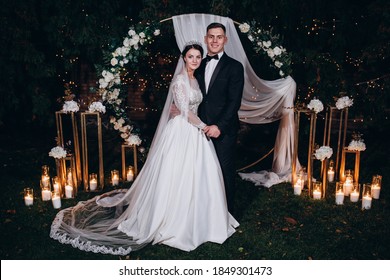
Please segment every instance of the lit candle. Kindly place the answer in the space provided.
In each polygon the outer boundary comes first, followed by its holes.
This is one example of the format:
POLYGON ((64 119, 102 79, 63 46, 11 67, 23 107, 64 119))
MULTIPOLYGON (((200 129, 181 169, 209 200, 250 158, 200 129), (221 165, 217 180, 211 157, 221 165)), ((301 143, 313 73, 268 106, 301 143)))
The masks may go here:
POLYGON ((59 193, 60 191, 60 184, 57 182, 56 181, 53 185, 53 190, 59 193))
POLYGON ((59 193, 54 191, 52 195, 52 201, 53 207, 54 209, 58 209, 61 208, 61 199, 59 193))
POLYGON ((45 201, 49 201, 51 198, 51 191, 48 189, 42 189, 42 200, 45 201))
POLYGON ((353 187, 353 182, 349 179, 347 179, 344 184, 344 194, 345 196, 349 196, 353 187))
POLYGON ((372 198, 370 196, 366 195, 367 196, 363 196, 362 203, 362 209, 369 209, 371 208, 372 198))
POLYGON ((328 170, 328 180, 329 182, 333 182, 334 180, 335 173, 334 170, 328 170))
POLYGON ((66 185, 65 188, 65 197, 68 198, 72 198, 73 196, 73 187, 69 185, 66 185))
POLYGON ((336 204, 338 205, 342 205, 344 200, 344 193, 343 191, 339 191, 336 193, 335 200, 336 204))
POLYGON ((372 196, 374 199, 379 199, 380 193, 381 188, 380 187, 378 184, 374 184, 371 186, 371 190, 372 196))
POLYGON ((134 175, 133 170, 129 169, 131 170, 128 170, 127 175, 127 180, 128 182, 132 182, 134 179, 134 175))
POLYGON ((90 180, 90 185, 89 183, 90 189, 92 191, 96 190, 97 186, 97 180, 94 178, 90 180))
POLYGON ((112 185, 115 186, 119 184, 119 176, 115 174, 112 178, 112 185))
POLYGON ((317 190, 313 190, 313 198, 316 199, 321 199, 321 191, 317 190))
POLYGON ((294 195, 301 195, 302 188, 300 184, 296 183, 294 186, 294 195))
POLYGON ((350 201, 353 202, 358 202, 359 198, 359 192, 355 191, 354 191, 350 193, 350 201))
POLYGON ((49 186, 50 178, 50 177, 46 175, 42 175, 41 179, 42 185, 43 187, 47 187, 49 186))
POLYGON ((32 194, 27 194, 29 195, 25 195, 24 199, 25 203, 26 206, 30 206, 33 205, 33 201, 34 199, 32 194))

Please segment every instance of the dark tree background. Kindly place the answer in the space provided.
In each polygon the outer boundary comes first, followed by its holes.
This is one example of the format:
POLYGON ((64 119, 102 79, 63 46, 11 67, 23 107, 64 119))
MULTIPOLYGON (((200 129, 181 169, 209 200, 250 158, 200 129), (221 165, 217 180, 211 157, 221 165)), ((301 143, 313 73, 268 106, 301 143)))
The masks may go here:
MULTIPOLYGON (((78 95, 84 92, 93 94, 95 85, 88 83, 96 78, 95 65, 102 63, 104 51, 120 43, 131 24, 141 21, 154 21, 185 13, 211 13, 229 17, 238 22, 255 20, 267 29, 271 28, 283 37, 285 46, 293 55, 293 76, 298 86, 298 100, 305 100, 316 96, 325 102, 332 102, 333 97, 344 91, 354 98, 355 104, 352 108, 351 116, 364 119, 366 125, 375 125, 387 119, 389 104, 390 9, 386 0, 363 0, 357 1, 337 0, 304 0, 300 1, 278 0, 225 0, 204 1, 184 0, 67 0, 63 1, 49 0, 18 0, 14 1, 1 1, 0 50, 0 129, 5 132, 12 127, 27 125, 35 127, 53 125, 55 112, 60 106, 59 102, 66 92, 78 95)), ((260 77, 268 79, 276 78, 269 70, 267 63, 253 53, 245 36, 242 40, 252 64, 260 77)), ((166 39, 152 47, 167 54, 177 49, 174 40, 166 39)), ((162 25, 163 38, 173 38, 171 22, 162 25)), ((144 73, 148 79, 162 80, 161 72, 153 71, 153 73, 144 73)), ((158 90, 165 90, 164 86, 149 90, 144 93, 158 97, 158 90)))

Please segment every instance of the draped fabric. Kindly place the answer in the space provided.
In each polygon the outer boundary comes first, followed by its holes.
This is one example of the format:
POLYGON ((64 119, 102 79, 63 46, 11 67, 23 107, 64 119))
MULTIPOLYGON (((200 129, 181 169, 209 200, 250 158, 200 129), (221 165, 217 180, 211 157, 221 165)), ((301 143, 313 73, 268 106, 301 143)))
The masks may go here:
POLYGON ((254 173, 239 173, 242 178, 253 182, 257 185, 262 185, 268 187, 283 181, 289 181, 291 176, 292 156, 294 144, 294 113, 293 109, 296 90, 296 84, 292 77, 288 77, 270 81, 259 78, 254 71, 246 55, 242 45, 236 28, 232 19, 215 15, 205 14, 187 14, 172 17, 176 39, 179 49, 183 49, 184 43, 193 40, 199 41, 206 50, 204 39, 207 26, 213 22, 219 22, 225 25, 228 41, 225 47, 226 53, 231 57, 239 61, 243 64, 245 73, 245 80, 242 103, 239 112, 239 117, 242 122, 253 124, 264 124, 280 120, 279 128, 276 137, 274 148, 274 155, 272 169, 254 173))

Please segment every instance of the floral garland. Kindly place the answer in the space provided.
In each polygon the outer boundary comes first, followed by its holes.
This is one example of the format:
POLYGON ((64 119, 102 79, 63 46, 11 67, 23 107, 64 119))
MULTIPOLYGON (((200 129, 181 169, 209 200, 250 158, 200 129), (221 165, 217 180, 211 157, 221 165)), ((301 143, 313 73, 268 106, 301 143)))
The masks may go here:
POLYGON ((265 30, 258 26, 257 22, 252 20, 251 25, 245 22, 239 25, 240 32, 247 34, 248 39, 250 40, 256 53, 262 53, 266 54, 271 61, 270 66, 278 71, 280 77, 284 78, 291 74, 292 71, 291 66, 291 56, 282 45, 281 41, 280 36, 272 33, 272 30, 265 30))
POLYGON ((152 43, 154 37, 160 35, 160 30, 157 24, 151 24, 143 25, 139 24, 130 28, 127 35, 123 39, 121 47, 117 47, 114 51, 106 55, 109 66, 101 72, 102 77, 99 80, 99 91, 104 105, 95 104, 92 109, 102 112, 107 109, 111 114, 109 123, 113 124, 114 129, 119 131, 121 136, 128 145, 140 145, 142 141, 138 135, 133 130, 133 126, 131 125, 124 108, 123 100, 126 98, 127 94, 122 88, 121 75, 125 70, 124 66, 129 64, 135 68, 139 62, 139 58, 147 56, 148 52, 143 48, 152 43))

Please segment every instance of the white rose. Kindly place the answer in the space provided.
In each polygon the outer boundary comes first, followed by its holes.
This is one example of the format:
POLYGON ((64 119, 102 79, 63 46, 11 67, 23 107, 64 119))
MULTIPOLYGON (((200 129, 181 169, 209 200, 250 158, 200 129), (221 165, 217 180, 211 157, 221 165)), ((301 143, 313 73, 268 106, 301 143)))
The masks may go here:
POLYGON ((158 29, 156 29, 153 34, 156 36, 158 36, 160 34, 160 30, 158 29))
POLYGON ((131 36, 135 35, 137 33, 132 29, 131 28, 128 32, 128 35, 131 36))
POLYGON ((273 58, 275 55, 273 49, 269 49, 268 48, 267 53, 270 58, 273 58))
POLYGON ((140 38, 145 38, 146 36, 144 32, 140 32, 139 35, 140 38))
POLYGON ((275 63, 274 63, 277 68, 282 68, 280 67, 284 64, 282 63, 281 62, 276 60, 275 63))
POLYGON ((248 32, 250 28, 249 24, 245 23, 242 24, 241 25, 240 23, 239 28, 242 33, 246 33, 248 32))
POLYGON ((118 60, 116 58, 112 58, 111 61, 111 65, 114 66, 118 64, 118 60))
POLYGON ((270 41, 263 41, 262 43, 265 48, 269 48, 272 44, 272 42, 270 41))
POLYGON ((277 56, 281 54, 281 49, 279 47, 275 47, 273 50, 274 54, 277 56))
POLYGON ((250 36, 249 34, 248 39, 253 42, 254 40, 254 39, 251 34, 250 36))
POLYGON ((280 69, 279 74, 282 78, 284 76, 284 72, 281 70, 280 69))

